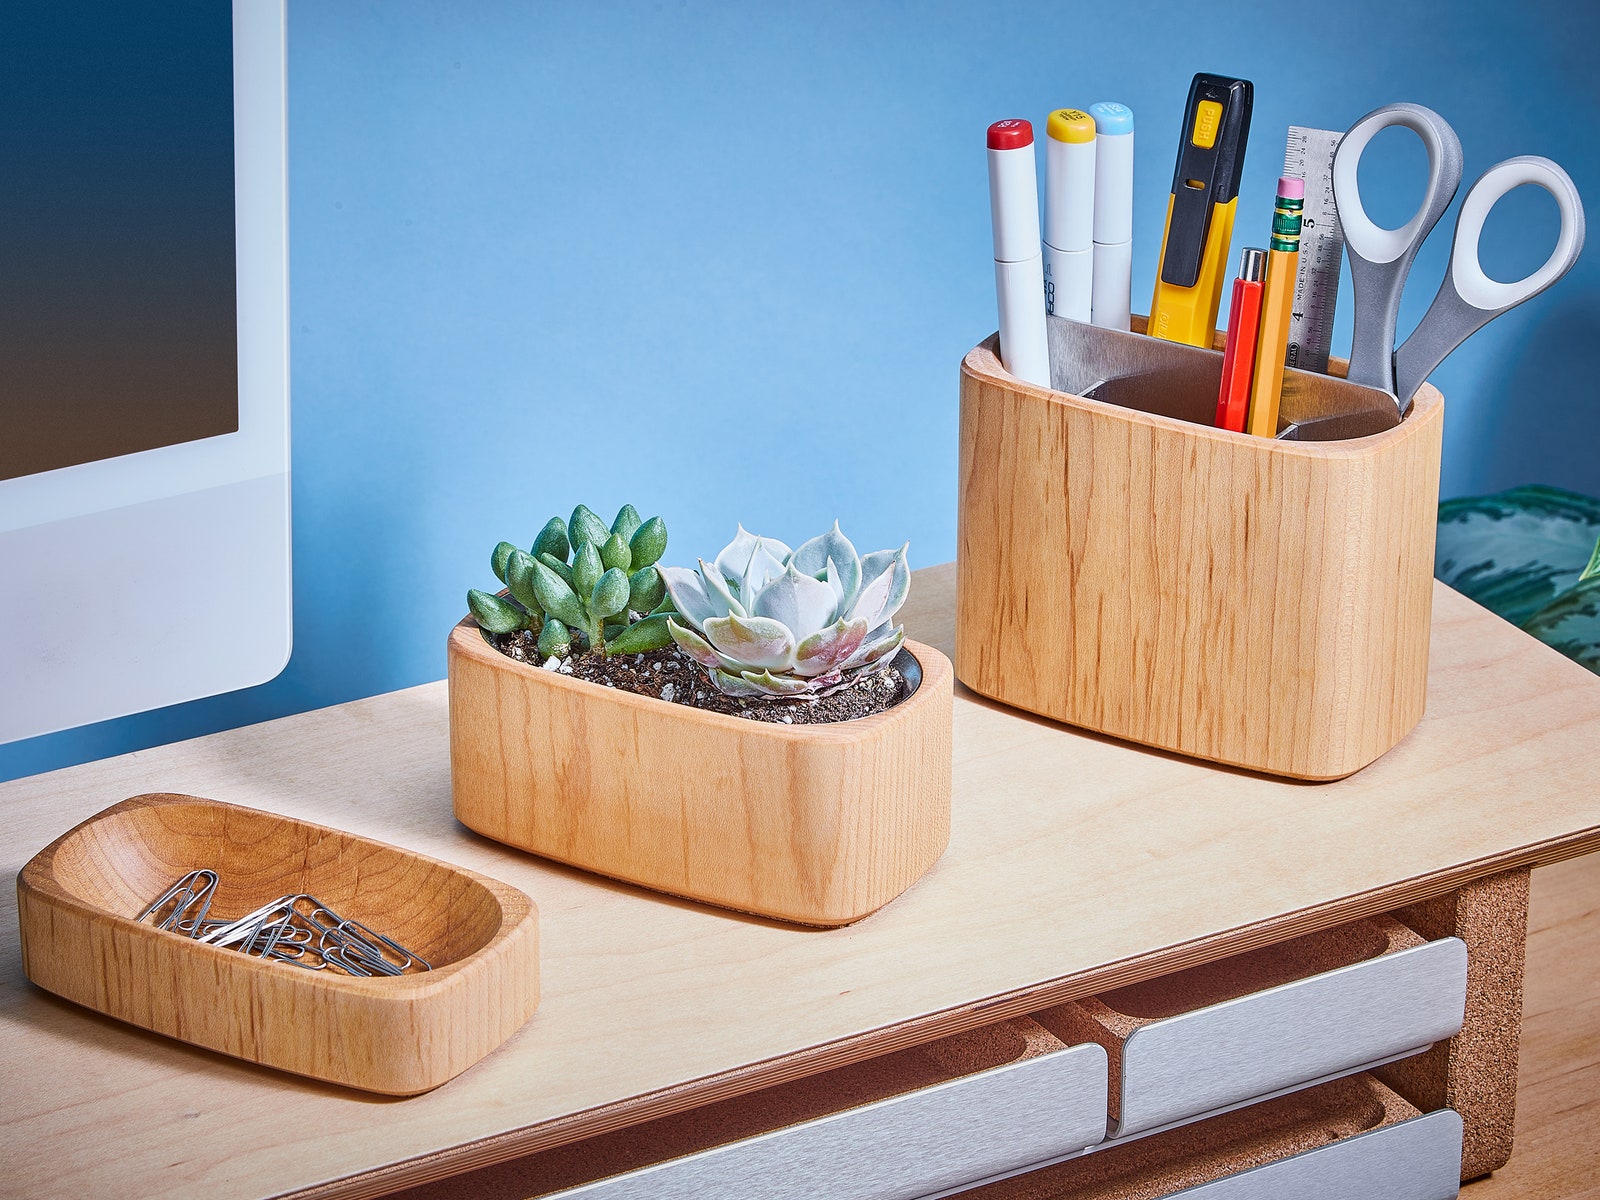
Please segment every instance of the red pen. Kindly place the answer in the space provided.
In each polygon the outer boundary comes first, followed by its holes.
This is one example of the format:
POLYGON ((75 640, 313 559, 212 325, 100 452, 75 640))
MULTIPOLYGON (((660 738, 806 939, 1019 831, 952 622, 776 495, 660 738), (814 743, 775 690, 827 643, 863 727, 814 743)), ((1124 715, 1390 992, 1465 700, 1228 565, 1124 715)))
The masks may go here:
POLYGON ((1246 248, 1243 252, 1239 277, 1235 280, 1231 300, 1218 403, 1215 422, 1217 427, 1241 433, 1245 431, 1263 293, 1266 252, 1258 248, 1246 248))

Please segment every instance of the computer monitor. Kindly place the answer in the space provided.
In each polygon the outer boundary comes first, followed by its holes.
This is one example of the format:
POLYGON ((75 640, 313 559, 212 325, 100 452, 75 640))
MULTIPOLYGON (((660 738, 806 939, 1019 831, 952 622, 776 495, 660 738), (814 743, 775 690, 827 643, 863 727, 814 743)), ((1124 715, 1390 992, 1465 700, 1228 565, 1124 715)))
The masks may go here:
POLYGON ((264 682, 282 671, 291 649, 284 0, 169 0, 154 5, 102 0, 10 0, 0 25, 0 741, 15 740, 264 682))

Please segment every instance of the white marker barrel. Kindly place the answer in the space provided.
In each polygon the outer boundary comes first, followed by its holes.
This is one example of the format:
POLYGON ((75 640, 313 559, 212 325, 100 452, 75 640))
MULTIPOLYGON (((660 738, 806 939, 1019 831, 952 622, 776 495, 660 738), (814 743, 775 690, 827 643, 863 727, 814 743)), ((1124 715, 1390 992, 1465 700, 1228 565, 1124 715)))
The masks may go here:
POLYGON ((1098 326, 1125 330, 1129 328, 1131 305, 1131 247, 1133 216, 1134 122, 1131 109, 1117 102, 1102 102, 1089 106, 1096 126, 1093 239, 1094 243, 1092 322, 1098 326))
POLYGON ((988 130, 988 162, 999 322, 1000 356, 1005 369, 1016 378, 1048 388, 1050 384, 1048 351, 1046 335, 1036 169, 1031 125, 1027 120, 1011 119, 995 122, 988 130))
POLYGON ((1060 109, 1051 113, 1047 122, 1046 159, 1046 195, 1044 233, 1044 270, 1047 313, 1082 322, 1090 321, 1092 292, 1096 129, 1092 116, 1079 109, 1060 109))
POLYGON ((1131 285, 1132 245, 1129 241, 1110 244, 1096 243, 1093 256, 1091 310, 1091 321, 1096 326, 1120 330, 1129 330, 1131 322, 1131 285))

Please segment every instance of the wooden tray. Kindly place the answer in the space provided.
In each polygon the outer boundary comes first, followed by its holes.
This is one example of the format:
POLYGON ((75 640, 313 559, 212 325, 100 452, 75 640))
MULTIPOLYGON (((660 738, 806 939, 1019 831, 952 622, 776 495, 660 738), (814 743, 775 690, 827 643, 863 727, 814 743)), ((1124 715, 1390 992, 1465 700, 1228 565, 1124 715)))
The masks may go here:
POLYGON ((23 969, 33 983, 64 998, 147 1029, 257 1063, 369 1091, 404 1096, 435 1088, 477 1062, 519 1028, 538 1006, 537 910, 527 895, 498 881, 397 847, 285 816, 184 795, 150 794, 126 799, 77 826, 30 860, 17 879, 23 969), (368 978, 301 969, 201 943, 132 919, 176 879, 195 868, 211 868, 221 876, 212 912, 235 917, 285 893, 303 892, 399 941, 433 965, 431 972, 368 978))

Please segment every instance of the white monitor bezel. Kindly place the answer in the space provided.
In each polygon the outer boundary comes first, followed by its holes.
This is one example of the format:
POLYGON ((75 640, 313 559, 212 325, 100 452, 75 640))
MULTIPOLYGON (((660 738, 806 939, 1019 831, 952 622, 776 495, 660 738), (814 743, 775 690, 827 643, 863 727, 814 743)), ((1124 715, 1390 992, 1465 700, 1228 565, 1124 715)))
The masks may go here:
MULTIPOLYGON (((239 428, 237 432, 0 481, 0 741, 8 741, 264 682, 283 670, 290 648, 288 485, 289 464, 285 0, 233 0, 233 32, 239 428), (172 660, 173 630, 155 627, 198 588, 210 590, 221 604, 237 606, 227 636, 231 646, 248 637, 233 666, 211 662, 185 680, 161 670, 161 659, 172 660), (51 672, 84 671, 86 662, 61 662, 71 643, 54 636, 55 624, 85 612, 63 593, 104 584, 102 629, 111 658, 136 664, 146 681, 115 680, 109 688, 57 688, 51 672), (104 538, 126 547, 131 536, 154 580, 120 606, 116 581, 93 579, 94 548, 104 538), (69 536, 81 548, 75 557, 85 574, 63 577, 62 539, 69 536), (242 529, 257 531, 252 555, 227 544, 242 529), (175 547, 163 533, 176 514, 185 544, 175 547), (131 628, 118 625, 119 607, 128 613, 131 628), (162 604, 161 587, 170 586, 172 601, 162 604), (207 507, 217 510, 217 520, 207 525, 207 507)), ((216 621, 190 610, 188 637, 216 638, 216 621)))

